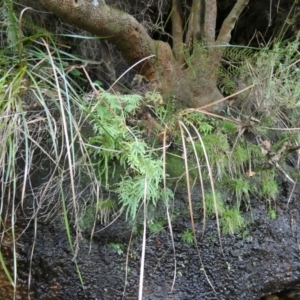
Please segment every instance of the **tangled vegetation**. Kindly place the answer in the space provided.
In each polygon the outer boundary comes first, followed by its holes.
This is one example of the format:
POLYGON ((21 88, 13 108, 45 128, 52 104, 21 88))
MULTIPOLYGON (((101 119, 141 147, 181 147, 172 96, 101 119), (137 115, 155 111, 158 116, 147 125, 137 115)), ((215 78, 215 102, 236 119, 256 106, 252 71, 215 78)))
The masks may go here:
MULTIPOLYGON (((286 180, 295 185, 299 175, 294 169, 299 169, 299 108, 300 104, 299 61, 299 36, 290 41, 280 41, 261 49, 231 47, 225 52, 226 62, 219 70, 219 85, 221 90, 228 95, 229 105, 219 116, 209 113, 202 108, 178 110, 174 104, 176 94, 164 103, 160 93, 121 94, 103 89, 98 81, 92 81, 84 66, 84 60, 68 52, 59 42, 58 37, 42 30, 31 36, 20 36, 20 25, 13 12, 11 0, 1 6, 1 12, 5 20, 2 30, 6 37, 0 51, 0 131, 1 203, 0 207, 2 240, 7 233, 11 236, 15 256, 14 273, 10 273, 0 250, 0 263, 10 282, 16 287, 17 283, 16 233, 14 229, 17 209, 22 209, 37 226, 37 218, 51 219, 58 213, 62 216, 71 248, 75 257, 81 232, 89 232, 92 236, 98 221, 107 225, 113 217, 124 212, 128 221, 143 220, 150 232, 161 231, 171 218, 169 209, 178 185, 186 187, 191 228, 183 232, 182 241, 188 244, 196 243, 194 219, 194 211, 199 210, 203 219, 215 217, 219 230, 226 234, 234 234, 243 231, 248 220, 243 220, 243 212, 251 210, 251 199, 258 199, 268 206, 270 218, 276 218, 276 197, 279 193, 281 180, 286 180), (46 180, 33 188, 32 178, 36 169, 45 172, 46 180), (196 200, 192 196, 191 189, 200 187, 202 193, 196 200), (149 211, 158 208, 163 212, 152 218, 149 211), (71 225, 75 227, 76 237, 72 240, 71 225), (83 84, 89 87, 90 93, 82 88, 83 84)), ((124 250, 111 242, 111 246, 121 255, 124 250)))

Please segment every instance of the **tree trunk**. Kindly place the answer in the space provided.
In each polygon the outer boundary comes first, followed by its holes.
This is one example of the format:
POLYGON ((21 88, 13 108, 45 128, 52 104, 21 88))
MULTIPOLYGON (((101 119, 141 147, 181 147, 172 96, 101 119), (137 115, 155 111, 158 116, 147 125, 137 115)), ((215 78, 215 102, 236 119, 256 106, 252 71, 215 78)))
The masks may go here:
POLYGON ((164 74, 170 70, 174 59, 170 46, 166 43, 159 41, 154 41, 148 34, 143 26, 135 19, 130 15, 107 5, 104 0, 89 1, 91 0, 39 0, 47 9, 67 22, 98 36, 106 39, 115 45, 127 62, 132 65, 154 54, 155 57, 150 58, 137 65, 135 68, 141 75, 145 76, 148 80, 152 80, 157 77, 159 73, 164 74))
MULTIPOLYGON (((177 0, 172 1, 173 8, 172 10, 173 48, 175 59, 170 44, 160 41, 155 41, 148 34, 143 26, 135 19, 131 15, 107 5, 104 0, 39 0, 46 8, 67 22, 98 36, 105 38, 117 47, 126 61, 131 65, 136 64, 135 69, 151 83, 151 87, 159 91, 164 95, 175 96, 182 107, 197 107, 222 98, 221 94, 216 87, 216 71, 220 61, 221 51, 216 51, 216 48, 211 48, 201 52, 195 47, 189 68, 181 69, 184 61, 183 51, 184 25, 188 27, 186 38, 191 37, 193 46, 197 46, 200 39, 208 45, 212 46, 215 42, 216 0, 198 0, 193 2, 189 24, 183 24, 181 8, 183 1, 177 0)), ((238 0, 236 5, 226 20, 217 41, 223 44, 229 42, 231 31, 238 17, 249 0, 238 0)))

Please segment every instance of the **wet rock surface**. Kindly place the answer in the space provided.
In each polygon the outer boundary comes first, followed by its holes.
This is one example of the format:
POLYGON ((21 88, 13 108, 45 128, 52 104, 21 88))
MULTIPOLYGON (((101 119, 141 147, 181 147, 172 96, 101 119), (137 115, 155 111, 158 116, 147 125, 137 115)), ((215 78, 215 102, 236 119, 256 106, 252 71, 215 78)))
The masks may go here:
MULTIPOLYGON (((245 213, 245 218, 252 222, 247 229, 247 233, 230 236, 222 236, 220 244, 215 220, 207 220, 204 236, 202 230, 203 225, 200 213, 195 219, 197 231, 198 246, 184 244, 181 239, 183 231, 191 226, 188 216, 173 221, 173 228, 175 251, 174 255, 171 236, 166 224, 165 230, 155 234, 148 233, 147 237, 144 276, 143 299, 208 299, 254 299, 300 299, 294 289, 300 284, 300 271, 299 240, 300 236, 299 219, 299 194, 294 193, 288 206, 287 197, 277 198, 276 203, 277 217, 274 221, 267 217, 267 210, 264 202, 253 201, 251 211, 245 213)), ((123 220, 117 220, 112 226, 95 234, 91 242, 88 236, 83 236, 79 243, 80 248, 76 259, 85 285, 81 286, 64 228, 59 222, 39 223, 31 269, 31 299, 89 299, 93 300, 106 299, 137 299, 138 295, 142 241, 141 234, 135 234, 130 242, 131 229, 123 220), (118 245, 119 249, 111 245, 118 245)), ((19 262, 22 272, 20 280, 27 283, 29 269, 30 253, 34 236, 34 229, 32 224, 25 234, 21 235, 19 242, 19 262)), ((187 200, 179 195, 175 205, 187 206, 187 200)))

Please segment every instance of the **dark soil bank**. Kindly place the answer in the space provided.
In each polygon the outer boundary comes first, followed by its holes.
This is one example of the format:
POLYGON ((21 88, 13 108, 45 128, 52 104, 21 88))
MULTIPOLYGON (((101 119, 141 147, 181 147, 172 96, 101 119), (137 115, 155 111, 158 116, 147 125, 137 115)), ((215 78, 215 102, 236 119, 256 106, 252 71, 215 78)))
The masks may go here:
MULTIPOLYGON (((244 235, 223 236, 220 245, 215 220, 208 220, 203 240, 201 216, 195 218, 196 224, 200 259, 195 245, 184 244, 181 239, 183 231, 191 225, 188 217, 173 221, 174 244, 176 252, 174 257, 171 237, 168 229, 159 233, 147 235, 143 296, 144 300, 165 299, 219 299, 255 299, 300 299, 297 295, 297 287, 300 281, 299 231, 299 193, 294 193, 288 206, 287 201, 290 191, 285 194, 276 200, 277 219, 273 220, 268 218, 265 203, 253 201, 251 211, 246 213, 246 218, 252 221, 244 235), (269 297, 264 296, 281 291, 293 288, 287 293, 269 297), (174 286, 172 290, 174 274, 176 275, 174 286)), ((89 236, 83 236, 78 253, 77 260, 84 283, 83 288, 80 283, 65 232, 64 227, 54 222, 50 224, 38 224, 38 228, 31 274, 31 299, 49 300, 58 299, 88 299, 92 300, 109 299, 138 299, 140 260, 142 245, 141 233, 135 235, 127 253, 127 249, 130 239, 130 226, 118 219, 112 226, 95 234, 90 246, 89 236), (128 252, 128 275, 125 279, 127 254, 128 252)), ((21 276, 20 281, 26 285, 30 258, 30 252, 34 234, 33 225, 19 239, 19 261, 21 276)), ((176 206, 187 206, 187 201, 184 196, 177 195, 176 206)))

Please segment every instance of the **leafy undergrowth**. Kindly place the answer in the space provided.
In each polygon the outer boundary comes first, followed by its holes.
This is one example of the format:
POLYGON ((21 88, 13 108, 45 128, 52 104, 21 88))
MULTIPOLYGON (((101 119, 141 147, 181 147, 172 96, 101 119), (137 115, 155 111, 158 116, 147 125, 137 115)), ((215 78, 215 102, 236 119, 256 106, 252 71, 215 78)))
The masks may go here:
MULTIPOLYGON (((231 97, 227 111, 218 116, 213 116, 200 109, 190 109, 178 112, 173 101, 165 105, 159 93, 148 93, 144 96, 130 95, 115 95, 99 89, 91 101, 91 108, 88 114, 94 133, 87 144, 96 175, 103 188, 116 194, 122 211, 125 210, 127 219, 134 220, 143 203, 147 206, 157 207, 160 203, 169 206, 177 186, 187 189, 191 219, 193 218, 193 206, 198 200, 197 207, 203 211, 203 217, 216 217, 224 234, 231 234, 243 230, 245 223, 242 216, 243 211, 251 210, 251 199, 255 198, 265 202, 269 210, 268 216, 272 218, 276 217, 276 197, 279 193, 282 181, 288 181, 295 185, 298 177, 299 160, 298 156, 299 142, 299 99, 300 87, 297 80, 299 71, 298 40, 275 45, 272 49, 263 49, 246 55, 242 64, 237 66, 233 60, 231 67, 221 73, 220 79, 225 92, 234 87, 238 91, 242 81, 245 87, 231 97), (202 195, 195 199, 191 198, 193 186, 201 187, 202 195)), ((228 49, 227 56, 231 58, 239 51, 228 49)), ((148 227, 157 221, 150 217, 148 227)), ((157 220, 161 219, 164 212, 157 214, 157 220)), ((240 58, 245 51, 241 50, 240 58)))
MULTIPOLYGON (((136 96, 116 96, 101 90, 94 100, 94 105, 89 116, 93 125, 95 136, 90 138, 88 145, 96 173, 104 188, 117 194, 121 208, 125 210, 127 218, 134 221, 137 212, 144 201, 149 205, 156 207, 159 201, 166 205, 170 204, 176 186, 187 187, 187 185, 203 186, 203 195, 198 197, 204 214, 209 217, 220 216, 220 223, 223 233, 233 233, 243 230, 245 224, 241 212, 251 209, 251 198, 255 197, 266 202, 272 217, 276 211, 276 200, 282 179, 295 183, 295 172, 285 162, 298 159, 296 154, 298 134, 296 130, 268 128, 263 118, 259 121, 256 114, 254 121, 248 116, 227 116, 211 117, 200 111, 194 111, 175 113, 171 104, 168 109, 160 102, 144 103, 143 98, 136 96)), ((270 116, 274 121, 279 122, 278 115, 270 116)), ((153 94, 152 99, 159 99, 159 95, 153 94)), ((153 223, 153 218, 150 218, 148 227, 153 223)), ((158 213, 157 219, 163 215, 158 213)))
POLYGON ((0 62, 1 72, 0 87, 0 145, 1 203, 0 208, 2 237, 9 232, 13 242, 14 260, 14 271, 11 277, 0 252, 0 262, 10 282, 17 287, 17 265, 16 238, 14 228, 17 207, 21 207, 36 227, 39 219, 51 219, 55 216, 62 216, 70 246, 75 257, 78 250, 78 240, 82 231, 94 232, 97 221, 108 225, 112 218, 124 212, 128 221, 132 222, 141 220, 150 232, 162 231, 166 222, 172 233, 171 222, 179 214, 190 213, 191 229, 186 229, 182 236, 183 242, 190 244, 197 241, 193 223, 195 210, 200 211, 204 221, 207 217, 216 219, 220 233, 233 234, 244 230, 246 223, 243 217, 243 212, 251 209, 251 199, 257 198, 265 202, 269 209, 268 217, 276 219, 276 200, 282 181, 286 180, 295 185, 299 176, 299 114, 300 98, 298 41, 279 44, 271 49, 263 49, 248 56, 238 65, 233 61, 229 69, 222 71, 220 81, 224 91, 237 94, 231 97, 228 110, 219 115, 212 116, 200 109, 176 110, 175 98, 166 103, 159 93, 149 92, 143 95, 122 95, 106 91, 96 82, 92 82, 85 69, 85 62, 69 53, 56 41, 54 36, 41 29, 35 35, 28 37, 19 36, 19 22, 7 11, 7 22, 15 26, 10 29, 9 42, 1 49, 0 62), (169 211, 177 188, 186 190, 188 201, 186 209, 171 215, 169 211), (46 178, 40 186, 34 187, 31 179, 35 171, 43 171, 48 170, 46 178), (83 83, 93 91, 88 95, 81 87, 83 83), (71 228, 75 228, 76 240, 72 241, 71 228), (193 198, 193 187, 202 193, 193 198), (13 224, 9 228, 4 224, 13 224))

